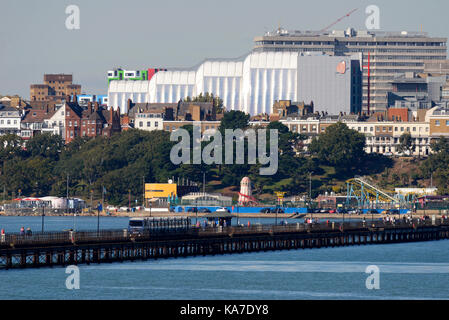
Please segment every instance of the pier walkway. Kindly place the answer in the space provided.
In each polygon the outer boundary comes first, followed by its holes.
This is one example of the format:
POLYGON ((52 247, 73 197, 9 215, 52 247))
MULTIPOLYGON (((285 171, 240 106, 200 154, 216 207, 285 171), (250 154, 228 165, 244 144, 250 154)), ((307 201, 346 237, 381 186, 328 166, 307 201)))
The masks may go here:
POLYGON ((83 264, 92 264, 167 258, 243 253, 263 251, 335 247, 359 245, 402 243, 407 242, 430 241, 449 239, 449 219, 432 221, 402 221, 394 223, 376 222, 306 224, 295 223, 281 226, 259 225, 249 227, 205 228, 193 226, 187 230, 154 230, 139 235, 131 234, 126 230, 76 231, 35 233, 31 235, 9 234, 1 235, 0 244, 0 269, 50 267, 83 264))

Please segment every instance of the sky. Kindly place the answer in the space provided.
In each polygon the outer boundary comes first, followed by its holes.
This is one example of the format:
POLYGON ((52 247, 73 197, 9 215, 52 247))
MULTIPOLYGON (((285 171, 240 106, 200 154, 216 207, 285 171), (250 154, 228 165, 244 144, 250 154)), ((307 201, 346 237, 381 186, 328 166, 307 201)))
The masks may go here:
POLYGON ((18 94, 29 100, 29 85, 43 83, 43 74, 48 73, 73 73, 74 83, 82 85, 82 92, 88 94, 107 94, 107 71, 117 67, 132 70, 137 69, 187 67, 194 66, 206 58, 232 58, 241 56, 251 51, 254 38, 279 27, 294 30, 321 30, 353 9, 359 9, 330 29, 342 30, 351 27, 364 30, 367 17, 365 10, 371 4, 380 8, 380 31, 426 31, 432 36, 449 37, 449 0, 347 0, 343 1, 323 0, 157 0, 0 0, 0 95, 18 94), (70 5, 77 5, 80 11, 80 28, 75 30, 66 29, 66 7, 70 5))

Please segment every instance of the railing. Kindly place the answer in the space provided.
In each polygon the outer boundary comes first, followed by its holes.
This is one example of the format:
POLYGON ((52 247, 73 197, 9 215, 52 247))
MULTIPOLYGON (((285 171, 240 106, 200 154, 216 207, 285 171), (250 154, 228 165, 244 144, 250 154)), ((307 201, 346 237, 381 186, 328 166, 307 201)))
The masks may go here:
POLYGON ((294 223, 286 225, 261 225, 230 227, 199 227, 193 226, 189 228, 167 229, 154 230, 137 233, 130 233, 127 229, 115 230, 85 231, 39 232, 27 235, 25 234, 15 233, 0 235, 0 245, 3 249, 16 246, 82 244, 91 243, 119 242, 161 240, 167 239, 167 235, 177 235, 182 238, 191 238, 213 236, 247 235, 262 234, 309 233, 332 233, 337 232, 366 231, 382 229, 386 230, 405 229, 434 226, 445 226, 449 227, 449 219, 423 220, 414 219, 410 220, 399 219, 393 222, 375 221, 367 220, 363 222, 327 223, 320 223, 306 224, 294 223))

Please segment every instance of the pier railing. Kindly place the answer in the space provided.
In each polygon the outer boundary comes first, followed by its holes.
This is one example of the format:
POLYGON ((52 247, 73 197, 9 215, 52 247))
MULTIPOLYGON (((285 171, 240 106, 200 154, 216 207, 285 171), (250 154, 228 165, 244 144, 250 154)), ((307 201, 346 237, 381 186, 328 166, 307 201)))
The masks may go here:
POLYGON ((185 238, 215 236, 230 236, 264 234, 301 233, 323 233, 359 231, 369 231, 381 229, 407 229, 431 226, 449 226, 449 219, 436 219, 435 221, 429 220, 422 221, 414 220, 407 221, 399 220, 395 222, 373 221, 358 222, 307 224, 295 223, 284 225, 262 225, 227 227, 201 227, 193 226, 187 229, 168 229, 152 230, 139 233, 131 233, 126 229, 90 231, 37 232, 30 235, 18 233, 11 233, 0 235, 0 248, 21 246, 44 245, 74 244, 93 243, 140 241, 157 240, 169 236, 176 236, 179 238, 185 238))

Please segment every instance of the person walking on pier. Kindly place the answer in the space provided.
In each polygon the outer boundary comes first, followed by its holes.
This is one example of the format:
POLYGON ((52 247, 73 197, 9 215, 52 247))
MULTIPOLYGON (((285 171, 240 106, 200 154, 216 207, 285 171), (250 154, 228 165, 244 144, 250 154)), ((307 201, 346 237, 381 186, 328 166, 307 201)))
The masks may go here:
POLYGON ((25 228, 22 226, 20 230, 20 235, 23 236, 25 235, 25 228))

